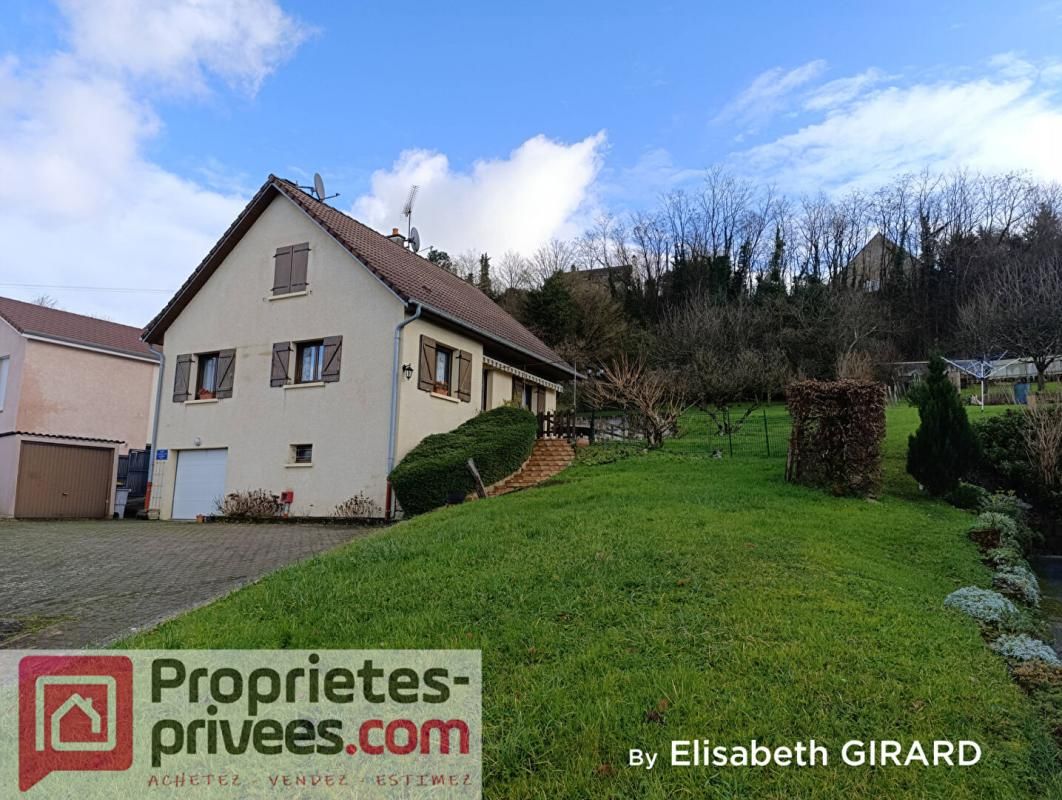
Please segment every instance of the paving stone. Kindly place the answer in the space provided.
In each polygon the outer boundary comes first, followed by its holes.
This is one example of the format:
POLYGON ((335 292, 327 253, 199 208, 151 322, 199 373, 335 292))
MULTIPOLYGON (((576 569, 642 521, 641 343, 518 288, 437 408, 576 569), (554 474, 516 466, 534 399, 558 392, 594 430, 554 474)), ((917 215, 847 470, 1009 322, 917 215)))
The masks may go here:
POLYGON ((30 522, 3 520, 0 525, 0 616, 6 636, 0 636, 0 648, 73 648, 102 646, 210 601, 275 570, 333 548, 367 532, 355 527, 277 524, 247 525, 217 523, 207 524, 134 521, 76 521, 30 522), (21 624, 54 619, 49 625, 26 624, 27 634, 19 634, 21 624))

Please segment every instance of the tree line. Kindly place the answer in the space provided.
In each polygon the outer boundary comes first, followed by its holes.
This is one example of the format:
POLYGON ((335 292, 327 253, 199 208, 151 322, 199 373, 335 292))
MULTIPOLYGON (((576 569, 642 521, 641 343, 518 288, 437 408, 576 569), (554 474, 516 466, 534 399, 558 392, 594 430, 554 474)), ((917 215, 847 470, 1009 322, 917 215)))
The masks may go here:
POLYGON ((1062 349, 1062 188, 1018 173, 995 175, 969 172, 905 174, 876 189, 796 197, 713 168, 696 190, 668 192, 651 209, 601 217, 576 240, 553 240, 526 257, 509 251, 498 258, 472 253, 454 259, 437 249, 427 257, 478 285, 567 359, 590 367, 626 356, 691 380, 694 397, 714 402, 723 397, 771 394, 796 377, 883 376, 883 364, 926 360, 934 352, 956 357, 1023 357, 1033 362, 1041 378, 1062 349))

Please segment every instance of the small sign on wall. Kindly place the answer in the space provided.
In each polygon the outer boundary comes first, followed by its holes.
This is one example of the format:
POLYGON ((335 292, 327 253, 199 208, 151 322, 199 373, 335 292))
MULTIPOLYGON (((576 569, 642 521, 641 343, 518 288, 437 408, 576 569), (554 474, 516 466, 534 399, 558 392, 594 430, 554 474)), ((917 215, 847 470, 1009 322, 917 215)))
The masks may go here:
POLYGON ((164 461, 168 460, 168 449, 157 449, 156 452, 156 460, 160 461, 164 461))

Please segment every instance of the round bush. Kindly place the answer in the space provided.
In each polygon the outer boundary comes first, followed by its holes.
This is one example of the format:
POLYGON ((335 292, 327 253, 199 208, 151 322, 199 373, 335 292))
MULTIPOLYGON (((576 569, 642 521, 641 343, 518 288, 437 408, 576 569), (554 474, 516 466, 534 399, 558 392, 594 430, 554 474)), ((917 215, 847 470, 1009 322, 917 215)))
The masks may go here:
POLYGON ((1040 660, 1051 665, 1061 665, 1062 661, 1049 645, 1026 634, 1003 635, 989 646, 1005 657, 1021 661, 1040 660))
POLYGON ((971 526, 970 531, 994 531, 998 532, 1000 539, 1004 541, 1016 542, 1018 537, 1018 525, 1014 519, 1001 513, 995 512, 981 512, 971 526))
POLYGON ((970 586, 961 588, 948 595, 944 602, 945 607, 953 608, 982 622, 991 623, 999 623, 1006 617, 1016 613, 1017 609, 1013 603, 1001 594, 995 591, 970 586))
POLYGON ((475 484, 467 465, 468 458, 473 459, 485 485, 494 483, 516 471, 530 455, 537 433, 537 419, 531 412, 521 408, 503 406, 480 414, 452 431, 428 436, 409 452, 390 474, 390 482, 406 515, 415 515, 443 506, 453 497, 464 497, 475 490, 475 484))
POLYGON ((1004 594, 1032 606, 1038 606, 1040 602, 1040 591, 1036 576, 1026 566, 1011 565, 1000 569, 993 577, 993 586, 1004 594))
POLYGON ((975 484, 960 482, 957 487, 946 495, 946 500, 954 506, 971 511, 978 510, 984 500, 990 496, 987 490, 975 484))

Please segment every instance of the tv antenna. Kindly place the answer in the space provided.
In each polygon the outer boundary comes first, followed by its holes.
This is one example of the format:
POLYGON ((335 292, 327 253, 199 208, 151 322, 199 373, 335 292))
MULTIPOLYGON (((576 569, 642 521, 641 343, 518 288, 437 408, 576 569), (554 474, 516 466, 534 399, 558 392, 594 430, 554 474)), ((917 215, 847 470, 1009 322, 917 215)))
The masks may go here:
POLYGON ((318 200, 322 202, 339 196, 339 192, 332 195, 326 195, 324 183, 320 173, 315 172, 313 178, 313 186, 299 186, 299 188, 305 190, 318 200))
POLYGON ((419 190, 420 186, 415 184, 411 186, 405 205, 402 212, 407 219, 407 238, 410 238, 412 234, 412 226, 411 224, 413 208, 417 194, 419 190))

